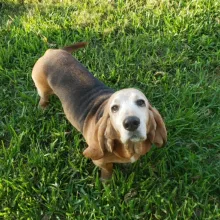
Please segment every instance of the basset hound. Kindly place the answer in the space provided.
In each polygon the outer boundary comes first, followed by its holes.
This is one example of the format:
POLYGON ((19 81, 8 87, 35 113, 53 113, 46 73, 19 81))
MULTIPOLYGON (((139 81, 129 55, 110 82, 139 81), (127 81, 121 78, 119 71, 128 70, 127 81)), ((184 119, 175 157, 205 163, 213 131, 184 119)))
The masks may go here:
POLYGON ((32 77, 40 97, 39 105, 44 108, 49 104, 49 95, 56 94, 61 101, 66 117, 75 128, 82 133, 88 145, 83 153, 85 157, 91 158, 94 164, 101 168, 101 179, 106 180, 111 178, 113 170, 113 163, 124 163, 135 162, 142 155, 146 154, 150 150, 152 143, 161 148, 167 140, 167 133, 165 125, 159 112, 151 106, 144 94, 139 90, 132 88, 123 89, 116 92, 97 79, 79 62, 70 54, 74 51, 87 45, 84 41, 61 49, 48 49, 44 55, 36 62, 32 72, 32 77))

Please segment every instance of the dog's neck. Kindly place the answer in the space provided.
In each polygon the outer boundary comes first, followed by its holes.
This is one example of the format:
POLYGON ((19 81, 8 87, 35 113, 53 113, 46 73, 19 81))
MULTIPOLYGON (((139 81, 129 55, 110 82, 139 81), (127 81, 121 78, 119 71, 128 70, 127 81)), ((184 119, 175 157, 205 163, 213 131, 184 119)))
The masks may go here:
POLYGON ((117 140, 114 140, 114 146, 113 153, 117 156, 121 158, 130 158, 136 153, 135 150, 138 146, 139 145, 141 144, 139 143, 134 143, 130 141, 128 143, 124 144, 119 140, 115 139, 117 140))

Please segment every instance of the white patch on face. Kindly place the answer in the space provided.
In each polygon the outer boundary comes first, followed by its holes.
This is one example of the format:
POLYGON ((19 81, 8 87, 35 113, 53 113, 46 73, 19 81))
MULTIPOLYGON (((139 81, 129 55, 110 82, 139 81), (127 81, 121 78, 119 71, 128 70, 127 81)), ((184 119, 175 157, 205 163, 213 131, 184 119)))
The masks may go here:
POLYGON ((138 142, 146 140, 147 137, 146 124, 149 118, 148 107, 149 109, 149 104, 147 99, 143 93, 136 89, 123 89, 113 94, 110 100, 110 110, 109 110, 111 122, 115 130, 119 132, 121 141, 124 144, 128 142, 129 141, 134 142, 138 142), (139 120, 140 118, 140 124, 137 128, 136 130, 132 131, 126 130, 123 124, 124 120, 128 117, 133 117, 133 116, 138 118, 139 120), (145 104, 143 106, 139 106, 137 103, 138 100, 143 100, 145 104))

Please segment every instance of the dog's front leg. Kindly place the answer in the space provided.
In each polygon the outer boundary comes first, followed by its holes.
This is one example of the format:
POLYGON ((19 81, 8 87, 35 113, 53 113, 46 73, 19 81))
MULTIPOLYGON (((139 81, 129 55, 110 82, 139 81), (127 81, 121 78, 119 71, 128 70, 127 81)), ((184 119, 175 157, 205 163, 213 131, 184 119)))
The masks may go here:
POLYGON ((93 160, 93 163, 100 168, 101 168, 101 181, 104 182, 110 179, 111 179, 113 171, 113 163, 104 163, 102 159, 100 160, 93 160))
POLYGON ((113 171, 113 163, 107 163, 109 164, 105 164, 101 169, 101 180, 104 181, 111 179, 113 171))

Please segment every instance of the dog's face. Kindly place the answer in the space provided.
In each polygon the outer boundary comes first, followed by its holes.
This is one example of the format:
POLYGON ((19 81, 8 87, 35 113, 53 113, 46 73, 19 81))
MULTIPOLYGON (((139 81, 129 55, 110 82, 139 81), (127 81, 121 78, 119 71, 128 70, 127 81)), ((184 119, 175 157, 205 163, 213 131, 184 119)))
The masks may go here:
POLYGON ((147 136, 147 128, 146 124, 148 123, 149 117, 149 104, 147 99, 143 93, 136 89, 131 88, 125 89, 118 91, 112 95, 109 101, 108 109, 111 123, 114 129, 118 132, 120 137, 120 141, 124 144, 131 142, 140 142, 146 140, 147 136))
POLYGON ((159 147, 163 146, 166 142, 167 138, 167 133, 165 125, 159 112, 151 106, 144 94, 137 89, 129 88, 130 89, 125 89, 115 92, 109 99, 105 105, 103 115, 97 123, 94 121, 95 117, 86 123, 84 135, 88 139, 86 139, 89 146, 84 152, 84 155, 95 160, 102 158, 104 156, 105 150, 109 152, 115 152, 122 157, 124 157, 123 149, 122 148, 130 146, 135 146, 135 152, 140 155, 142 155, 149 151, 152 143, 159 147))

